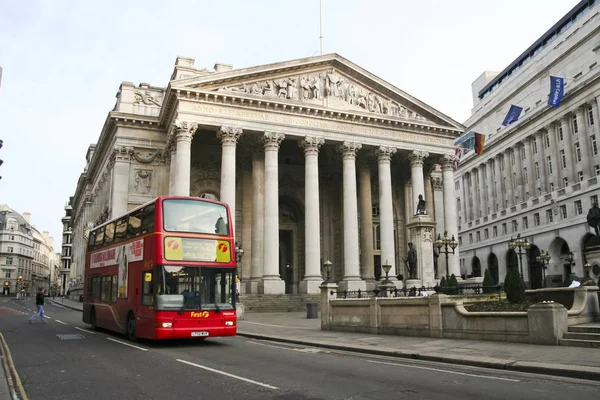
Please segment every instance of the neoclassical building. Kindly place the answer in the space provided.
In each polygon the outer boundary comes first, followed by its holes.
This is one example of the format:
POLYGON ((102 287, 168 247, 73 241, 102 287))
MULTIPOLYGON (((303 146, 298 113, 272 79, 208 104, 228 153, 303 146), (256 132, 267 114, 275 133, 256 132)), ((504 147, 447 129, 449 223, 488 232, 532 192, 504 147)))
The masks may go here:
MULTIPOLYGON (((347 289, 372 287, 382 274, 381 264, 391 264, 390 278, 405 274, 407 243, 412 242, 417 250, 419 267, 415 282, 429 285, 446 272, 445 262, 437 266, 433 243, 436 233, 458 234, 454 185, 454 140, 465 131, 462 125, 335 53, 321 56, 234 70, 231 65, 217 63, 212 71, 195 67, 193 59, 178 57, 167 88, 124 82, 120 87, 114 109, 109 113, 97 143, 88 149, 86 170, 80 177, 72 203, 73 213, 72 277, 80 282, 84 263, 85 233, 90 226, 116 216, 161 194, 186 195, 214 198, 229 203, 234 217, 236 241, 245 250, 239 274, 245 293, 316 293, 323 279, 322 266, 326 260, 334 264, 331 278, 347 289), (426 200, 426 214, 415 216, 419 194, 426 200)), ((450 257, 448 269, 452 273, 459 274, 458 255, 450 257)))
POLYGON ((598 1, 589 0, 580 2, 503 71, 499 73, 486 72, 473 83, 474 105, 471 116, 465 123, 469 130, 487 134, 485 149, 482 155, 470 154, 462 160, 455 175, 457 195, 461 273, 467 276, 481 276, 488 267, 496 280, 503 281, 508 266, 520 267, 518 249, 510 249, 508 243, 519 234, 532 244, 529 250, 521 249, 524 280, 533 288, 560 284, 572 274, 584 277, 584 265, 588 262, 594 266, 591 275, 597 279, 600 275, 600 259, 589 258, 586 249, 594 231, 587 225, 586 216, 591 206, 598 201, 599 190, 600 160, 598 145, 600 126, 598 98, 600 94, 600 5, 598 1), (565 77, 565 95, 559 107, 555 108, 547 105, 550 88, 550 76, 565 77), (511 104, 522 106, 523 111, 518 121, 505 127, 502 123, 511 104), (537 258, 543 250, 551 255, 547 269, 537 258))

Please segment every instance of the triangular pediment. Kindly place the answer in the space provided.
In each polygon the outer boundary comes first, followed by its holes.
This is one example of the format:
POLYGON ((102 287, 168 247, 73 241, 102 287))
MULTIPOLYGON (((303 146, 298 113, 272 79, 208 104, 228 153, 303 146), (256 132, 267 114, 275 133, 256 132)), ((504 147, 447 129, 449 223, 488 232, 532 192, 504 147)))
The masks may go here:
POLYGON ((190 88, 232 93, 238 96, 247 96, 253 98, 271 99, 310 106, 316 106, 338 111, 370 113, 428 124, 442 126, 460 130, 465 129, 462 125, 383 80, 336 54, 321 56, 242 69, 211 73, 170 82, 174 88, 190 88))

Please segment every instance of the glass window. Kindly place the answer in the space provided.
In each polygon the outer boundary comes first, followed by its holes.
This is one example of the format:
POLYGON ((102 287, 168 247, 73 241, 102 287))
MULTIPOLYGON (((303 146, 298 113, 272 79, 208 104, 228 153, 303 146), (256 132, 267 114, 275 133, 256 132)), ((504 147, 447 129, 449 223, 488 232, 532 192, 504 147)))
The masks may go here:
POLYGON ((116 274, 111 276, 111 302, 116 302, 117 298, 118 290, 118 274, 117 276, 116 274))
POLYGON ((101 277, 101 301, 106 301, 108 302, 111 298, 111 291, 112 287, 111 282, 111 276, 105 276, 101 277))
POLYGON ((94 246, 95 248, 100 247, 102 246, 104 237, 104 227, 101 228, 95 232, 95 241, 94 246))
POLYGON ((582 204, 581 200, 577 200, 576 202, 575 200, 575 211, 576 215, 581 215, 583 213, 582 204))
POLYGON ((153 305, 154 295, 154 275, 152 271, 144 271, 142 274, 142 304, 148 306, 153 305))
POLYGON ((141 234, 144 235, 154 231, 155 209, 156 205, 154 203, 147 206, 143 208, 143 215, 141 227, 141 234))
POLYGON ((231 269, 200 267, 168 266, 157 266, 154 276, 157 294, 155 309, 160 310, 170 309, 175 310, 183 309, 200 310, 234 310, 234 292, 235 288, 234 277, 235 270, 231 269))
POLYGON ((115 241, 118 242, 125 240, 126 236, 127 227, 128 221, 128 217, 123 217, 116 222, 115 235, 115 241))
POLYGON ((562 218, 565 219, 566 219, 568 215, 567 214, 567 209, 566 205, 562 205, 560 206, 561 214, 562 218))
POLYGON ((534 224, 535 226, 539 226, 540 224, 540 215, 539 213, 535 213, 534 216, 534 224))
POLYGON ((223 205, 215 203, 195 200, 179 199, 169 199, 163 201, 163 213, 164 229, 168 231, 201 233, 222 235, 227 236, 229 232, 227 208, 223 205))
POLYGON ((141 224, 143 213, 143 209, 139 209, 131 214, 129 217, 127 229, 127 239, 136 237, 140 235, 141 228, 141 224))
POLYGON ((115 222, 113 222, 105 226, 104 243, 104 245, 109 245, 113 243, 115 230, 115 222))

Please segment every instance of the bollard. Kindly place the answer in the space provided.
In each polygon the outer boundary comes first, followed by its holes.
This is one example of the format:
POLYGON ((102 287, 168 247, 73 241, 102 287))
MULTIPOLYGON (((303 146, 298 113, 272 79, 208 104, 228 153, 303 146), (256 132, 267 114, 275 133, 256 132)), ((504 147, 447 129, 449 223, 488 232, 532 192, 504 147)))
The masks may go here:
POLYGON ((307 319, 317 319, 318 317, 318 304, 316 303, 307 303, 307 319))

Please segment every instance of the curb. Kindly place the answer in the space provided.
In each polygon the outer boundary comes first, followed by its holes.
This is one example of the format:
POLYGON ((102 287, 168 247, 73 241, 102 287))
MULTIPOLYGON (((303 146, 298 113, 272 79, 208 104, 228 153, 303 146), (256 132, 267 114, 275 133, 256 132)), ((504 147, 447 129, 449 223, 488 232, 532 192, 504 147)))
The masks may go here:
POLYGON ((63 303, 55 301, 56 300, 51 300, 51 302, 55 305, 59 306, 76 311, 82 312, 82 310, 74 307, 72 306, 67 305, 63 303))
POLYGON ((286 343, 296 344, 322 348, 360 353, 419 360, 479 367, 501 370, 531 373, 571 378, 600 381, 600 368, 575 365, 564 365, 533 362, 527 361, 511 360, 477 357, 456 357, 444 355, 435 356, 416 353, 399 350, 382 350, 346 345, 333 344, 326 342, 314 342, 297 339, 292 339, 269 335, 249 333, 238 331, 236 335, 251 338, 286 343))

